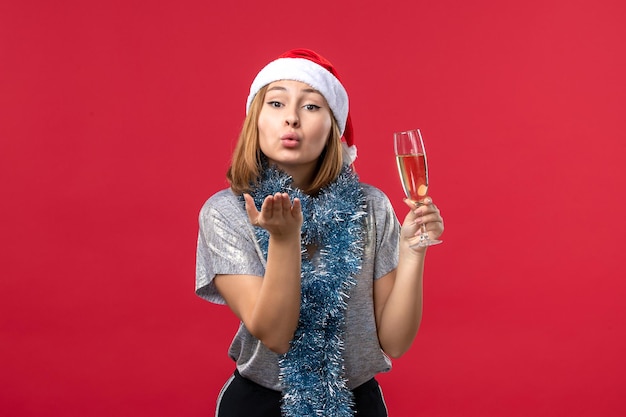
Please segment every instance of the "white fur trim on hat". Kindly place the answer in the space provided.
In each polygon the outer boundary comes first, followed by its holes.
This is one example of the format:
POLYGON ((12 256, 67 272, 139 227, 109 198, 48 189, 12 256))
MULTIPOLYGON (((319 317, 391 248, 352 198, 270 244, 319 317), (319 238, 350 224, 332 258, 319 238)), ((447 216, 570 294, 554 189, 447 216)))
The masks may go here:
POLYGON ((348 165, 352 164, 356 159, 357 157, 357 148, 355 145, 349 146, 346 142, 342 141, 341 143, 342 147, 342 155, 344 163, 348 165))
POLYGON ((349 102, 347 92, 339 80, 330 72, 323 67, 310 60, 303 58, 279 58, 265 66, 256 76, 251 86, 246 106, 246 113, 247 113, 254 98, 261 88, 275 81, 284 80, 291 80, 303 82, 309 85, 321 93, 327 101, 332 112, 339 126, 342 136, 344 132, 349 109, 349 102))

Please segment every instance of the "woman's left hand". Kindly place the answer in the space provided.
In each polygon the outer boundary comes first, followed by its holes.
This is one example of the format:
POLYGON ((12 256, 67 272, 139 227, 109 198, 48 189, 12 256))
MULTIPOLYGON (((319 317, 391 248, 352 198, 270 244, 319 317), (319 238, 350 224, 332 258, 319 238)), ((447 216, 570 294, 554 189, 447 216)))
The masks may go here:
MULTIPOLYGON (((401 232, 401 240, 414 243, 421 231, 421 226, 424 225, 429 235, 430 239, 438 239, 442 234, 444 230, 444 222, 439 209, 433 202, 430 197, 427 197, 418 204, 408 199, 403 200, 411 210, 406 216, 402 225, 401 232)), ((423 251, 425 248, 418 248, 414 249, 423 251)))

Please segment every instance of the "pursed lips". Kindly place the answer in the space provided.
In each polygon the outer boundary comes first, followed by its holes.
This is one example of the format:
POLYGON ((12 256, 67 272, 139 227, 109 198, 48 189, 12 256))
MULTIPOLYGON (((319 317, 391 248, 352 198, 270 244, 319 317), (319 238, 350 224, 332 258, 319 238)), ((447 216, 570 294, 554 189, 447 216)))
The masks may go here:
POLYGON ((300 139, 297 134, 291 132, 286 134, 285 134, 280 138, 283 145, 284 146, 289 147, 293 147, 297 146, 300 140, 300 139))

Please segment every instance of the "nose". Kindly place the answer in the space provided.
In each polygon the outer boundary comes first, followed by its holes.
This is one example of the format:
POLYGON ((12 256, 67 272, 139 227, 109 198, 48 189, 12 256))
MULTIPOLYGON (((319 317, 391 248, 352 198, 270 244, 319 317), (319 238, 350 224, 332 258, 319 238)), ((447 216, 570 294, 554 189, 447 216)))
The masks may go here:
POLYGON ((299 126, 299 119, 298 115, 296 111, 292 111, 286 115, 285 122, 287 126, 292 126, 290 127, 295 128, 299 126))

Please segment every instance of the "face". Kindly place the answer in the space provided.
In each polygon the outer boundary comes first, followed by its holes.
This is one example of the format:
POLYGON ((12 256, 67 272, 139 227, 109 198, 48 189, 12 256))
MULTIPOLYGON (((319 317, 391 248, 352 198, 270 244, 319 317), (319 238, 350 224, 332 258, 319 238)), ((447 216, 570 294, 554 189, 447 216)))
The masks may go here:
POLYGON ((296 172, 308 171, 312 173, 330 135, 332 114, 326 101, 322 95, 307 84, 297 81, 286 80, 270 83, 267 89, 258 120, 259 142, 261 150, 271 162, 292 175, 296 172))

